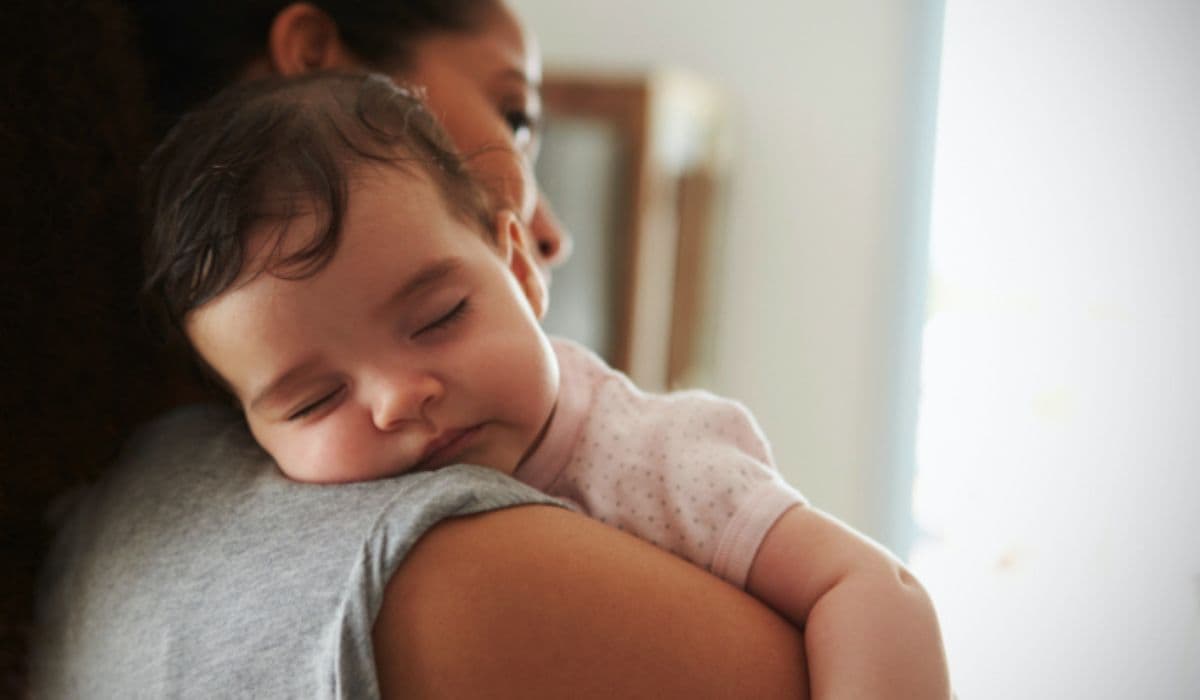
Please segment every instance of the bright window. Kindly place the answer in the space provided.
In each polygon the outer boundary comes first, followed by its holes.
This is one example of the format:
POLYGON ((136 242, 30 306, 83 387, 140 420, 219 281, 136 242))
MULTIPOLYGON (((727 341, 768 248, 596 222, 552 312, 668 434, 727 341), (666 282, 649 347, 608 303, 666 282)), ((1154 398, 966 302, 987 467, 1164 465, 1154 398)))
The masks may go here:
POLYGON ((910 561, 939 607, 957 693, 963 698, 1200 698, 1200 3, 1184 0, 1126 2, 947 0, 934 179, 929 298, 923 346, 914 513, 922 533, 910 561))

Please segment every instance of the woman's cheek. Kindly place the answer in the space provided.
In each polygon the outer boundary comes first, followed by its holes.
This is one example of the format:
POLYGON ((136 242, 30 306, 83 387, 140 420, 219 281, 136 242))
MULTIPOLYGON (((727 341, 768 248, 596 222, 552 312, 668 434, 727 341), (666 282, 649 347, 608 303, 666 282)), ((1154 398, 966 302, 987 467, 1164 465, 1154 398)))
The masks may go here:
POLYGON ((519 155, 521 163, 521 210, 520 208, 522 222, 528 226, 532 226, 537 208, 539 195, 539 190, 534 174, 532 165, 527 157, 519 155))
POLYGON ((484 151, 474 158, 472 163, 477 177, 488 193, 498 204, 498 208, 510 208, 519 213, 523 223, 529 224, 536 202, 536 189, 533 185, 533 175, 526 162, 527 159, 508 144, 495 144, 493 148, 484 151))

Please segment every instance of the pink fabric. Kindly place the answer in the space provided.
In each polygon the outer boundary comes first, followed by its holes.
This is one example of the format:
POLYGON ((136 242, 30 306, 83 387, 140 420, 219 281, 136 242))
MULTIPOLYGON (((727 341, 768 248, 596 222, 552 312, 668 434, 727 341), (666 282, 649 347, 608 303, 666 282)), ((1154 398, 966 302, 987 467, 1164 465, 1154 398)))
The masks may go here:
POLYGON ((556 410, 540 445, 515 472, 515 477, 546 493, 567 500, 592 517, 626 531, 689 560, 742 588, 758 548, 771 526, 789 508, 805 500, 776 473, 768 445, 749 412, 739 403, 697 390, 663 395, 646 394, 586 349, 568 340, 552 339, 560 366, 561 384, 556 410))

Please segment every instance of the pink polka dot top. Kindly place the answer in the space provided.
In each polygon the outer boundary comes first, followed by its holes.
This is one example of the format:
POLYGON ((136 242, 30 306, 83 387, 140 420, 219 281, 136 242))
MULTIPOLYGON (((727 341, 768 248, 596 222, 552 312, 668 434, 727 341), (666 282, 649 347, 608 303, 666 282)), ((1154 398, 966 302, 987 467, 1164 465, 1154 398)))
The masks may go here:
POLYGON ((769 447, 751 414, 739 403, 698 390, 659 395, 645 393, 587 349, 571 341, 555 338, 552 342, 560 367, 560 390, 554 414, 539 446, 515 471, 516 478, 548 494, 566 500, 587 515, 632 534, 688 560, 739 587, 744 587, 755 553, 769 529, 787 509, 805 501, 775 470, 769 447))

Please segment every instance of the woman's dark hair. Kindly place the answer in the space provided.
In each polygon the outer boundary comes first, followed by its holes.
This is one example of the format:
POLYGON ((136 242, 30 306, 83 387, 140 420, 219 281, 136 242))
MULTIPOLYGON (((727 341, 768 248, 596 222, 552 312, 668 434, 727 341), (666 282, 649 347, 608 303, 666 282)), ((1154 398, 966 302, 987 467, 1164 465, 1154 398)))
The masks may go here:
POLYGON ((380 74, 318 73, 295 78, 273 78, 231 86, 199 109, 184 116, 148 160, 143 175, 146 186, 145 206, 150 224, 145 250, 146 292, 149 301, 174 331, 181 330, 185 314, 227 290, 244 271, 246 240, 251 231, 269 230, 274 237, 259 271, 296 279, 318 272, 335 254, 348 201, 349 177, 368 165, 392 167, 429 176, 452 213, 485 235, 491 232, 491 216, 484 191, 476 184, 439 125, 419 99, 380 74), (279 252, 288 222, 303 212, 317 217, 317 229, 302 247, 285 255, 279 252))
MULTIPOLYGON (((141 48, 146 60, 151 97, 166 123, 206 99, 236 79, 251 60, 263 54, 274 17, 297 0, 128 0, 137 19, 141 48)), ((476 29, 496 0, 309 0, 335 22, 344 45, 372 69, 391 73, 409 66, 412 46, 416 41, 438 31, 462 32, 476 29)))

